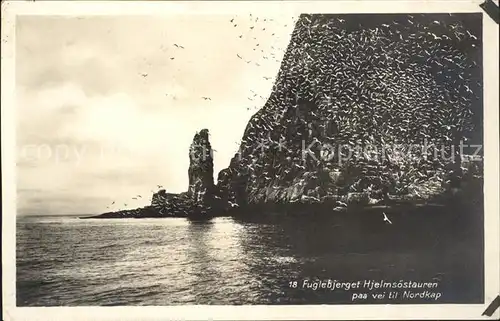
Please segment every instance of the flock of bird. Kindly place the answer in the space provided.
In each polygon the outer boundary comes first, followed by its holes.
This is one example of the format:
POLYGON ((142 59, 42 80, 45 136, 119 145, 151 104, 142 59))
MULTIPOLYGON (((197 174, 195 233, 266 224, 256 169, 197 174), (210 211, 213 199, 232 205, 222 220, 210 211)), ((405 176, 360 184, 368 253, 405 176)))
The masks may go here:
MULTIPOLYGON (((135 196, 130 199, 135 200, 136 200, 136 201, 143 198, 142 197, 141 195, 137 195, 135 196)), ((116 204, 116 201, 112 201, 111 204, 106 207, 108 209, 109 209, 114 205, 116 204)), ((130 204, 127 203, 123 203, 123 206, 126 207, 130 204)))
MULTIPOLYGON (((244 52, 236 53, 236 57, 241 60, 243 64, 250 64, 257 68, 261 67, 267 62, 280 63, 285 49, 278 45, 283 34, 278 31, 281 27, 287 28, 289 24, 280 25, 272 18, 266 18, 258 17, 250 13, 245 16, 238 16, 228 19, 228 25, 239 31, 236 41, 240 42, 241 47, 251 46, 251 52, 244 52), (272 45, 265 46, 258 41, 264 37, 270 37, 272 45)), ((252 89, 247 98, 251 105, 245 107, 247 111, 254 111, 260 109, 267 98, 260 94, 256 94, 252 89)), ((170 45, 175 48, 174 54, 168 58, 173 62, 179 54, 182 58, 183 50, 190 50, 177 42, 170 45)), ((273 81, 275 77, 268 75, 263 75, 262 78, 266 81, 273 81)), ((146 72, 142 72, 138 74, 143 78, 147 78, 150 75, 146 72)), ((199 98, 205 101, 212 101, 211 97, 203 96, 199 98)), ((167 92, 164 96, 176 96, 167 92)), ((162 46, 163 52, 168 49, 162 46)))
MULTIPOLYGON (((303 146, 317 140, 324 143, 353 146, 421 143, 426 140, 436 144, 451 144, 471 133, 478 124, 473 116, 480 97, 479 38, 472 30, 467 30, 460 20, 453 17, 437 20, 409 15, 390 19, 383 23, 361 26, 350 23, 349 19, 311 15, 303 15, 297 23, 271 95, 262 109, 254 115, 248 124, 240 148, 240 160, 235 171, 248 177, 247 191, 258 194, 266 186, 286 183, 295 184, 303 172, 320 170, 326 164, 318 164, 310 157, 305 164, 302 156, 303 146)), ((409 164, 397 161, 371 164, 365 159, 356 160, 359 174, 379 181, 384 180, 384 172, 388 180, 404 170, 412 180, 422 180, 436 172, 426 171, 433 164, 420 162, 409 164)), ((358 178, 351 183, 353 188, 363 189, 371 183, 358 178)))

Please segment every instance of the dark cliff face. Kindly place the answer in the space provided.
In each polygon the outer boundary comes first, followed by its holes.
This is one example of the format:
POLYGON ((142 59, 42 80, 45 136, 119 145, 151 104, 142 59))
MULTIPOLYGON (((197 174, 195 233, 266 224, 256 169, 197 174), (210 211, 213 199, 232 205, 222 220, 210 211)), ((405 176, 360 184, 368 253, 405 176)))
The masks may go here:
POLYGON ((297 22, 270 97, 263 108, 249 121, 242 140, 239 154, 235 155, 229 167, 219 173, 218 183, 223 199, 238 203, 291 202, 302 200, 318 200, 341 196, 350 201, 356 199, 356 193, 365 193, 369 199, 382 199, 389 194, 408 195, 414 197, 424 194, 440 194, 447 188, 450 173, 459 178, 463 175, 461 171, 462 160, 450 149, 458 145, 461 139, 481 137, 481 15, 436 15, 381 15, 374 17, 316 15, 302 15, 297 22), (435 144, 438 149, 409 149, 412 144, 423 145, 426 141, 435 144), (446 157, 424 157, 442 148, 446 157), (356 152, 371 145, 370 154, 356 152), (401 153, 415 157, 400 157, 401 153))

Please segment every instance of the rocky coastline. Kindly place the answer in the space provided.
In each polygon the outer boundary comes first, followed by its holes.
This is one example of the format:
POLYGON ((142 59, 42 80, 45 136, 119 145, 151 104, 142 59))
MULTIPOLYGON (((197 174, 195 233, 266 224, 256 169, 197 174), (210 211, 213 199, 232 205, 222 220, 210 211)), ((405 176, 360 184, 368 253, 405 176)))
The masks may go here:
POLYGON ((475 187, 482 184, 482 161, 456 152, 462 142, 480 143, 482 138, 480 47, 470 36, 467 23, 458 14, 455 20, 447 19, 448 25, 425 22, 426 17, 420 17, 419 24, 411 21, 411 16, 398 18, 381 15, 370 21, 342 21, 330 15, 303 14, 297 22, 270 96, 265 104, 250 120, 245 130, 238 153, 233 158, 228 167, 219 173, 215 185, 212 152, 208 129, 203 129, 194 135, 189 151, 189 186, 186 192, 175 195, 159 189, 153 196, 151 204, 143 208, 105 213, 90 218, 198 217, 204 218, 253 212, 274 208, 305 206, 324 206, 331 212, 343 212, 352 207, 386 207, 414 204, 442 203, 471 191, 483 191, 475 187), (370 147, 388 147, 360 153, 352 153, 355 146, 370 147), (426 149, 411 150, 411 146, 424 146, 430 139, 433 143, 426 149), (349 155, 345 155, 345 147, 351 148, 349 155), (398 27, 384 28, 389 23, 398 27), (395 146, 401 148, 396 155, 395 146))

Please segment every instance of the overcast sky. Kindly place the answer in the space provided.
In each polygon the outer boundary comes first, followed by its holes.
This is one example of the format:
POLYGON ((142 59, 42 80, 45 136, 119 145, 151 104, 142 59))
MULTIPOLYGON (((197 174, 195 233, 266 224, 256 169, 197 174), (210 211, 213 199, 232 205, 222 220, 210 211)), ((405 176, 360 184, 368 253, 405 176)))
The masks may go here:
POLYGON ((264 79, 276 75, 296 17, 252 15, 247 14, 239 16, 215 15, 197 15, 153 17, 97 17, 79 18, 35 16, 18 17, 16 29, 16 78, 18 163, 17 168, 19 214, 90 214, 125 208, 133 208, 148 204, 152 190, 162 184, 169 192, 181 192, 187 190, 188 148, 196 131, 208 127, 215 152, 215 180, 219 171, 227 166, 236 151, 248 119, 263 105, 271 90, 273 81, 264 79), (131 199, 138 194, 143 196, 137 200, 131 199), (113 200, 116 204, 107 208, 113 200))

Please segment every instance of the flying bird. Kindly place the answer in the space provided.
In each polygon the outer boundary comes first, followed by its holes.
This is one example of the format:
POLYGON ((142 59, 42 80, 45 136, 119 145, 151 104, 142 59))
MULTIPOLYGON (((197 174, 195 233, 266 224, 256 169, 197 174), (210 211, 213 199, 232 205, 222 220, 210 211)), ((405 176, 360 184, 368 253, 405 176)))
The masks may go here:
POLYGON ((207 100, 211 100, 211 98, 207 97, 202 97, 202 99, 207 100))
POLYGON ((178 48, 184 49, 184 47, 180 45, 176 44, 173 45, 178 48))
POLYGON ((146 77, 149 75, 146 73, 141 73, 141 76, 145 78, 146 77))
POLYGON ((239 59, 243 59, 242 58, 238 53, 237 56, 239 59))
POLYGON ((383 221, 389 222, 387 223, 392 224, 392 220, 391 222, 384 211, 383 214, 384 218, 383 221))

